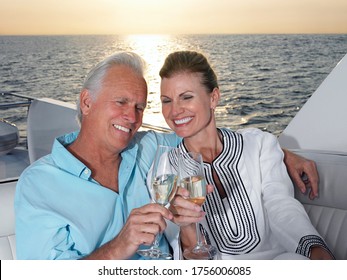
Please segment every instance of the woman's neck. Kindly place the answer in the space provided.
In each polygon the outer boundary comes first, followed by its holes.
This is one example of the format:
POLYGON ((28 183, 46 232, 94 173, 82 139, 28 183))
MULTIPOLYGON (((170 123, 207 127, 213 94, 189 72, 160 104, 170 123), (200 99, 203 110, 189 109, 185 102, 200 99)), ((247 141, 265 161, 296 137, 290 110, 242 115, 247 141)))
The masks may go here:
POLYGON ((212 162, 221 152, 223 148, 223 144, 221 132, 215 128, 215 129, 208 131, 207 130, 197 135, 190 137, 184 138, 184 144, 188 151, 192 151, 201 153, 205 162, 212 162))

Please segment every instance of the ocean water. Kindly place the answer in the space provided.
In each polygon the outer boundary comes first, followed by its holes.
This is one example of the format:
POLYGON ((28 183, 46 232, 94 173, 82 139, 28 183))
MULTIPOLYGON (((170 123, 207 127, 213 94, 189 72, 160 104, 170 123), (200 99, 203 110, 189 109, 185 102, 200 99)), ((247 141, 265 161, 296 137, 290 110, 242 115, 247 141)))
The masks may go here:
MULTIPOLYGON (((138 52, 148 63, 147 79, 149 87, 148 105, 145 114, 144 121, 167 127, 161 115, 159 95, 159 71, 165 58, 170 52, 178 50, 197 50, 204 53, 210 60, 218 76, 222 97, 216 112, 218 126, 228 127, 234 129, 252 126, 268 131, 276 135, 280 134, 292 118, 347 52, 347 34, 343 35, 146 35, 118 36, 114 35, 82 36, 0 36, 0 93, 15 93, 35 97, 48 97, 75 103, 85 76, 91 67, 105 57, 115 52, 127 50, 138 52)), ((25 138, 26 109, 1 110, 0 118, 4 118, 14 123, 19 127, 21 137, 25 138)), ((0 103, 19 99, 0 95, 0 103)))

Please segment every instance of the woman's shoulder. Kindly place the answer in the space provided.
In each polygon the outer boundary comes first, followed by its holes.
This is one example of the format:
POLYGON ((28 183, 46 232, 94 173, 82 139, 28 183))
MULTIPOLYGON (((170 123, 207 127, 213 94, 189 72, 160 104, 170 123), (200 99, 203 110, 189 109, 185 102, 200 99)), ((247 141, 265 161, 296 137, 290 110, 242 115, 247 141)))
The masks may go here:
POLYGON ((257 137, 262 137, 266 138, 271 137, 269 138, 275 137, 274 135, 269 132, 265 131, 262 130, 258 128, 250 127, 251 128, 246 128, 238 129, 236 132, 246 137, 247 136, 254 137, 259 136, 257 137))
POLYGON ((250 128, 246 128, 238 129, 236 132, 243 135, 262 135, 267 132, 258 129, 260 128, 248 127, 250 128))
POLYGON ((274 135, 268 132, 262 130, 258 128, 251 127, 249 128, 245 128, 239 129, 235 131, 225 128, 220 129, 225 133, 231 135, 237 135, 241 137, 242 137, 243 141, 246 142, 251 142, 258 141, 256 142, 271 141, 278 141, 275 139, 278 139, 274 135))
POLYGON ((223 134, 232 135, 252 136, 257 136, 255 135, 263 136, 266 132, 263 131, 257 128, 256 128, 250 127, 252 128, 245 128, 234 130, 227 128, 219 128, 219 129, 223 134))

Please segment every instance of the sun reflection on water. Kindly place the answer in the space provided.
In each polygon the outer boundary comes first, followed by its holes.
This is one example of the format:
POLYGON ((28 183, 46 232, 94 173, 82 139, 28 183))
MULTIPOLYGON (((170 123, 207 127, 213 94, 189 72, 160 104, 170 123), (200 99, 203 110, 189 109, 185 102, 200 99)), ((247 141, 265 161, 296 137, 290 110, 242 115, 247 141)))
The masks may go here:
POLYGON ((144 122, 155 124, 167 127, 167 125, 161 113, 161 106, 159 94, 160 94, 160 81, 159 72, 167 55, 176 50, 180 49, 180 45, 176 41, 174 36, 168 35, 129 35, 124 37, 124 39, 130 50, 140 55, 146 61, 148 66, 146 76, 148 84, 148 92, 149 92, 146 112, 144 115, 144 122), (147 114, 149 110, 151 114, 147 114))

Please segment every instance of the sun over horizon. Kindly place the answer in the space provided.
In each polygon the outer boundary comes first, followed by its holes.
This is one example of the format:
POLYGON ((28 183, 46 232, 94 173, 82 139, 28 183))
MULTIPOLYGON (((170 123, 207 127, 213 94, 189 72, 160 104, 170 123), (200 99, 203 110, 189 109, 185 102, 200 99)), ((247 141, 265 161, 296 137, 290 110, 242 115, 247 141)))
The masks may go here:
POLYGON ((283 2, 272 0, 259 1, 255 0, 206 0, 202 2, 198 0, 144 0, 101 0, 97 1, 79 0, 64 1, 52 0, 2 0, 0 15, 0 35, 66 35, 89 34, 112 34, 116 35, 137 34, 260 34, 321 33, 347 33, 347 0, 295 0, 283 2))

